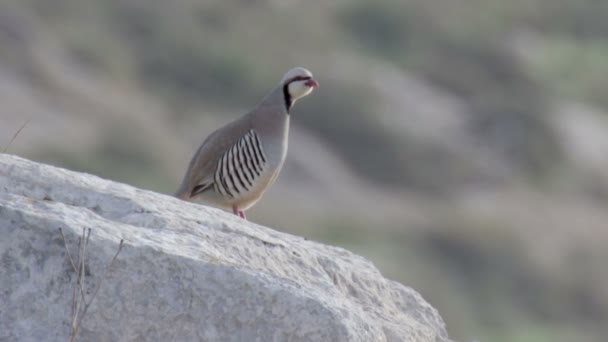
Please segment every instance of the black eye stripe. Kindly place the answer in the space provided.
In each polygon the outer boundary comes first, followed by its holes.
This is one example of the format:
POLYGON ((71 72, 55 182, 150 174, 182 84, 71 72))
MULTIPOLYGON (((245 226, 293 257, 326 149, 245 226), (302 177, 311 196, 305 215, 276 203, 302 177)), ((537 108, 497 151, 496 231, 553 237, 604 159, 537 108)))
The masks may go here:
POLYGON ((296 76, 290 79, 285 82, 286 85, 296 81, 301 81, 313 79, 309 76, 296 76))

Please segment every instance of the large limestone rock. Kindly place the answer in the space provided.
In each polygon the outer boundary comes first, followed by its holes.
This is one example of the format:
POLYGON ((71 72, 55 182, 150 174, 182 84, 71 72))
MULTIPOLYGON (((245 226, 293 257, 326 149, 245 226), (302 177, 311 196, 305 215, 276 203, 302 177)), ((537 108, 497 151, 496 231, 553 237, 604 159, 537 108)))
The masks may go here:
POLYGON ((66 341, 69 334, 72 295, 76 274, 71 267, 58 228, 62 228, 70 245, 75 245, 83 227, 92 229, 87 255, 86 292, 89 297, 121 240, 125 239, 125 247, 105 277, 100 290, 83 321, 78 341, 442 341, 447 340, 445 325, 438 313, 412 289, 384 278, 370 262, 343 249, 324 245, 262 227, 215 209, 180 201, 171 197, 87 175, 36 163, 13 156, 0 154, 0 341, 66 341))

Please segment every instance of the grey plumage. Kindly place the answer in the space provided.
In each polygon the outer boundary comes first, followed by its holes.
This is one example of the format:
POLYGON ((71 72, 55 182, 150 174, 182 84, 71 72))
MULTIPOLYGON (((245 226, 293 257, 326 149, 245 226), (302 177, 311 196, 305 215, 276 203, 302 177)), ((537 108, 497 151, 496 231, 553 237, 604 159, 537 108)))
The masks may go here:
POLYGON ((265 191, 276 179, 286 157, 290 117, 289 112, 296 100, 307 95, 318 85, 309 71, 303 68, 294 68, 287 72, 277 87, 271 91, 257 107, 240 118, 220 128, 208 136, 193 156, 180 187, 174 196, 184 200, 196 200, 223 208, 231 208, 234 213, 244 217, 244 211, 256 203, 265 191))

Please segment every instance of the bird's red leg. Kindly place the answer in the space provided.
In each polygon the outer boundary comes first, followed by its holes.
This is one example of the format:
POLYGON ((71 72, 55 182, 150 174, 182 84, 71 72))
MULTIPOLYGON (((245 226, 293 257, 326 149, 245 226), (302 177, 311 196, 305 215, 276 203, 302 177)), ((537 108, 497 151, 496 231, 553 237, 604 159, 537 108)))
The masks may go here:
POLYGON ((232 207, 233 211, 234 214, 239 216, 240 217, 244 219, 246 219, 246 215, 245 215, 244 211, 238 209, 237 205, 233 205, 232 207))

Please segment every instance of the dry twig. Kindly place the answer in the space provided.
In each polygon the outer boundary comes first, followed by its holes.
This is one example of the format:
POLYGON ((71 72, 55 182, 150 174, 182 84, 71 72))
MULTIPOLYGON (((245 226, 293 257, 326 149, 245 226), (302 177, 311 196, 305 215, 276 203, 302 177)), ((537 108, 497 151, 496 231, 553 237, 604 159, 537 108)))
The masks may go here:
POLYGON ((68 247, 67 240, 61 228, 58 228, 63 239, 65 248, 73 270, 77 275, 76 286, 74 287, 72 299, 72 315, 71 319, 69 341, 71 342, 75 341, 79 329, 82 321, 88 310, 91 304, 95 298, 107 273, 117 258, 124 245, 124 240, 120 241, 118 249, 116 253, 104 270, 98 282, 95 287, 91 296, 87 301, 84 290, 85 278, 86 250, 91 232, 90 228, 82 230, 82 234, 79 238, 78 247, 78 261, 76 262, 71 253, 68 247))
POLYGON ((2 153, 5 153, 8 149, 12 143, 20 133, 30 121, 32 119, 27 119, 22 125, 16 132, 13 136, 9 142, 3 150, 2 153))

